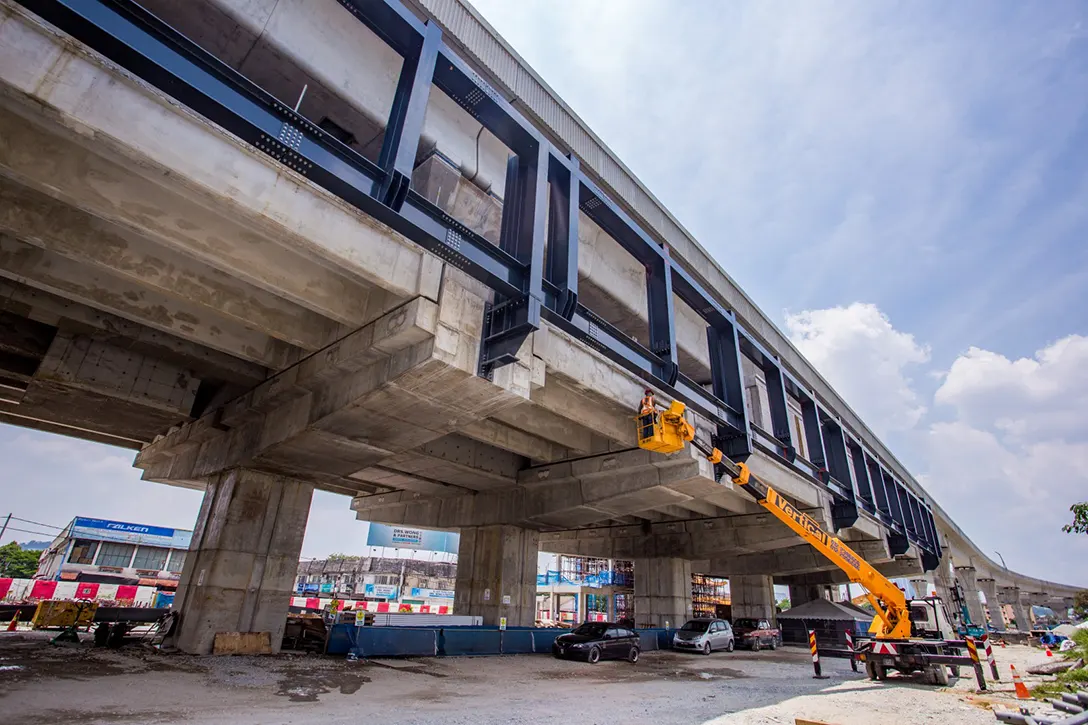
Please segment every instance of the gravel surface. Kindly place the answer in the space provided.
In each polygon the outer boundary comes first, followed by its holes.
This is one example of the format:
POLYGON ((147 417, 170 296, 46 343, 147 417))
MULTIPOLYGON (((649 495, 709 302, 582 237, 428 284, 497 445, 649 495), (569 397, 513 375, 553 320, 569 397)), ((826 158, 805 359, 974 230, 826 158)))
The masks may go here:
MULTIPOLYGON (((131 646, 119 651, 94 650, 89 645, 51 647, 48 632, 0 633, 0 723, 61 722, 82 725, 102 723, 235 723, 243 725, 286 723, 354 724, 372 719, 407 725, 515 724, 552 725, 561 717, 583 725, 641 723, 688 725, 790 724, 799 716, 836 725, 940 723, 996 723, 991 706, 1016 709, 1007 664, 1014 663, 1023 675, 1027 667, 1047 660, 1042 652, 1023 646, 996 651, 1002 678, 987 694, 976 694, 973 678, 962 678, 949 688, 933 688, 906 679, 873 684, 840 660, 824 660, 825 680, 814 680, 807 652, 789 647, 776 651, 721 653, 708 657, 683 653, 644 653, 639 663, 603 662, 595 666, 538 656, 348 661, 311 655, 203 658, 160 654, 131 646)), ((1042 678, 1024 677, 1030 685, 1042 678)))

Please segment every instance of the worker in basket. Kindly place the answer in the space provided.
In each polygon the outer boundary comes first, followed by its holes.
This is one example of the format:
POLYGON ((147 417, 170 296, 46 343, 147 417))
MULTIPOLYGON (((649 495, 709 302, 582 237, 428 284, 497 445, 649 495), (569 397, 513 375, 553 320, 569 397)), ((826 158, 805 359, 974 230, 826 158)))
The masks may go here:
POLYGON ((655 401, 653 389, 646 389, 644 392, 644 397, 641 399, 639 417, 651 415, 655 412, 655 401))

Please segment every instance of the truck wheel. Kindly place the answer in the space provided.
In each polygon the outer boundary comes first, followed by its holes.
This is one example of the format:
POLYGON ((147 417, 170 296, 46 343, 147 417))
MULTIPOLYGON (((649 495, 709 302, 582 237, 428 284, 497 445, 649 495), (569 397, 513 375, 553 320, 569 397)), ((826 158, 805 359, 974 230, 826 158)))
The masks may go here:
POLYGON ((866 674, 870 680, 875 681, 877 678, 875 667, 873 662, 867 661, 865 664, 866 674))
POLYGON ((960 665, 952 665, 948 667, 951 677, 956 678, 960 677, 960 665))
POLYGON ((949 682, 948 669, 943 665, 936 665, 934 668, 934 673, 935 685, 943 687, 948 686, 949 682))
POLYGON ((887 679, 887 668, 882 664, 878 663, 874 663, 874 669, 878 680, 883 681, 887 679))
POLYGON ((589 652, 587 657, 587 661, 591 664, 595 664, 599 662, 601 656, 599 648, 593 647, 589 652))

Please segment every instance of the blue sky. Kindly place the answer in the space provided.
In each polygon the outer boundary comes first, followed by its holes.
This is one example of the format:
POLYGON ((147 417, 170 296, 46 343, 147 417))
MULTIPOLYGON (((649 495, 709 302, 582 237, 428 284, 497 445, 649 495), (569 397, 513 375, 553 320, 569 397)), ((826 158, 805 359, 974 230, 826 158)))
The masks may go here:
MULTIPOLYGON (((999 549, 1014 570, 1088 585, 1088 540, 1059 533, 1070 502, 1088 497, 1088 250, 1088 6, 1081 2, 730 2, 478 0, 481 13, 648 186, 812 361, 985 550, 999 549)), ((17 461, 4 472, 37 483, 11 494, 9 508, 58 525, 77 513, 185 525, 194 518, 200 495, 141 484, 125 468, 132 455, 86 444, 40 442, 44 436, 0 427, 0 459, 17 461), (65 488, 73 478, 90 490, 77 507, 65 488)), ((317 498, 304 553, 313 556, 346 549, 365 535, 340 497, 317 498)))

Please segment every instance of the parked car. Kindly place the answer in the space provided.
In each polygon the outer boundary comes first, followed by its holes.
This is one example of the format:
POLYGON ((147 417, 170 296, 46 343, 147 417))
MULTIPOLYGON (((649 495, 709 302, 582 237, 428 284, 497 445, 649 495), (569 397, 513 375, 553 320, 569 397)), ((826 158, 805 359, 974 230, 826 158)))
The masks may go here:
POLYGON ((771 626, 767 619, 742 618, 734 620, 732 624, 734 636, 741 645, 755 651, 759 650, 764 647, 775 649, 782 643, 782 637, 780 629, 771 626))
POLYGON ((709 655, 713 650, 733 651, 735 644, 734 633, 729 623, 724 620, 713 618, 697 618, 688 621, 678 630, 674 633, 673 642, 673 648, 680 650, 689 650, 698 651, 705 655, 709 655))
POLYGON ((558 658, 581 659, 593 664, 603 659, 625 659, 633 663, 638 661, 640 654, 640 643, 638 635, 630 629, 606 622, 586 622, 571 632, 556 637, 552 651, 554 656, 558 658))

